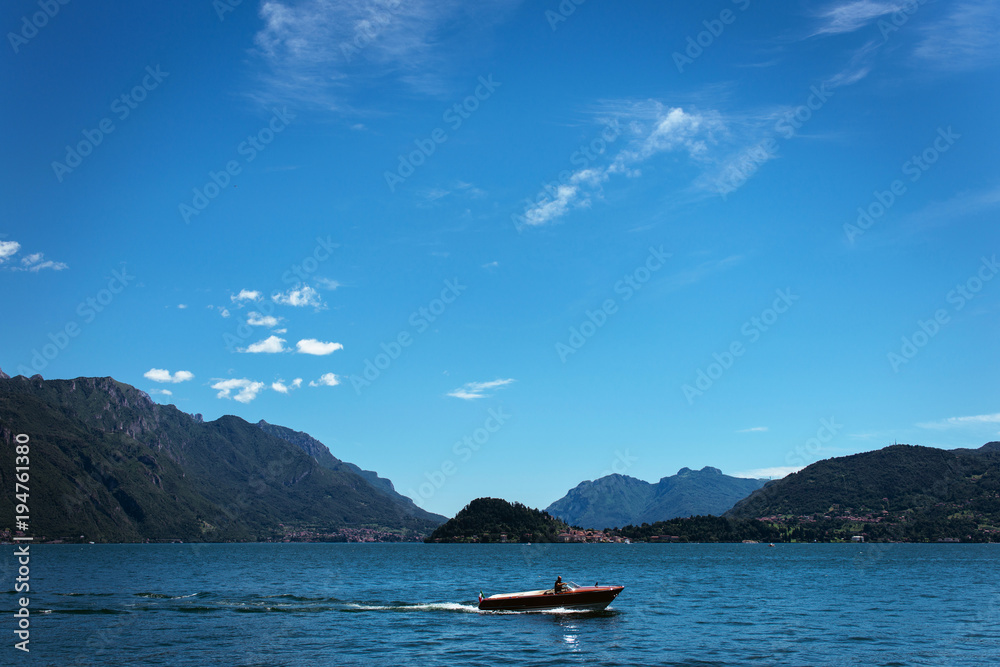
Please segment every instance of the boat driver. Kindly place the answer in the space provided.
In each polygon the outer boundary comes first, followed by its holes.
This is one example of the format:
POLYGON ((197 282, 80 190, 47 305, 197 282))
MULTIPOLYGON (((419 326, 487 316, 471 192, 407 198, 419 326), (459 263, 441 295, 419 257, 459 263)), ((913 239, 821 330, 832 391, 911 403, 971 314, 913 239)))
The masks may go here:
POLYGON ((558 594, 566 591, 566 584, 562 583, 561 576, 557 576, 554 586, 554 593, 558 594))

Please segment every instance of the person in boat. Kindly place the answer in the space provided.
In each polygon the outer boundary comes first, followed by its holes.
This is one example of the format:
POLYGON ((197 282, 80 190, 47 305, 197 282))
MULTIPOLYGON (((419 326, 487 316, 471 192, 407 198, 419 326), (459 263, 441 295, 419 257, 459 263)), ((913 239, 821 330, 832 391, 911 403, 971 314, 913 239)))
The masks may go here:
POLYGON ((561 581, 561 576, 557 576, 553 589, 553 593, 557 594, 565 592, 567 590, 567 586, 561 581))

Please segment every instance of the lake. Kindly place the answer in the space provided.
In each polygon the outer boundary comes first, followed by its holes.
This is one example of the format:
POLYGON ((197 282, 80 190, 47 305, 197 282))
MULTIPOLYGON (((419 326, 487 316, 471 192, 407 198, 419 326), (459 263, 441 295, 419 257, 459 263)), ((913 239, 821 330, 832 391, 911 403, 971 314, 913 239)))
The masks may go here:
POLYGON ((558 544, 435 545, 413 544, 128 544, 120 545, 32 545, 30 655, 14 649, 15 546, 3 545, 4 607, 4 663, 32 665, 403 665, 583 664, 594 665, 980 665, 1000 662, 1000 545, 798 544, 558 544), (621 584, 627 587, 607 611, 595 613, 479 613, 476 595, 551 587, 557 574, 581 584, 621 584))

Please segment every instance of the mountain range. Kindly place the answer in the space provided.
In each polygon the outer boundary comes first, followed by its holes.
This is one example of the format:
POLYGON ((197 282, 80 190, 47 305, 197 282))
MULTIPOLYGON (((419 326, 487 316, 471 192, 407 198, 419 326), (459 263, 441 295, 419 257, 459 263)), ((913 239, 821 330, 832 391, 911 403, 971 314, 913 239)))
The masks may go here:
MULTIPOLYGON (((446 518, 423 511, 394 491, 391 482, 334 457, 322 444, 303 433, 265 423, 255 425, 231 415, 209 422, 171 406, 155 404, 146 393, 108 377, 45 381, 39 376, 9 378, 0 371, 0 441, 12 456, 0 468, 0 488, 14 489, 14 436, 25 433, 30 439, 30 517, 28 533, 39 537, 99 541, 177 540, 196 541, 307 539, 417 539, 429 533, 446 518)), ((14 520, 14 494, 0 494, 0 516, 14 520)))
POLYGON ((548 513, 572 525, 586 528, 603 529, 648 523, 680 517, 708 514, 722 514, 736 503, 764 485, 768 480, 740 478, 724 475, 719 469, 706 466, 700 470, 680 469, 676 475, 662 478, 655 484, 624 475, 614 474, 592 481, 583 482, 545 509, 548 513))

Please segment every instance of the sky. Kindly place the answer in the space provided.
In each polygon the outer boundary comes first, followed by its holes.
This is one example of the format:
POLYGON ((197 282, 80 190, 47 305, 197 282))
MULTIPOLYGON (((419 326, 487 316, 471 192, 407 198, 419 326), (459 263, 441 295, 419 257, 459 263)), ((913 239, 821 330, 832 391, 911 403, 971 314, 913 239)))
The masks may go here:
POLYGON ((824 458, 880 449, 895 442, 949 448, 978 446, 1000 437, 996 368, 1000 359, 1000 238, 996 222, 1000 207, 1000 5, 987 0, 764 2, 437 1, 203 0, 148 4, 16 0, 0 8, 3 31, 0 262, 0 368, 11 375, 40 373, 45 379, 108 375, 209 421, 229 413, 309 432, 340 458, 377 471, 426 510, 452 516, 475 497, 492 496, 544 508, 581 482, 616 472, 653 482, 684 467, 714 466, 731 475, 778 477, 824 458))

